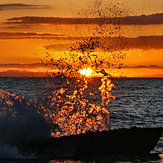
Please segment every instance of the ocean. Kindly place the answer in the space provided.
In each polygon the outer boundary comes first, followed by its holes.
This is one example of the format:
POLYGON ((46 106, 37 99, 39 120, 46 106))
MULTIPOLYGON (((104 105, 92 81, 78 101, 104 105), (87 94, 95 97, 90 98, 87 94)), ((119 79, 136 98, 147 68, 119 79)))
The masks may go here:
MULTIPOLYGON (((74 84, 75 79, 71 79, 72 83, 69 84, 69 88, 66 90, 65 79, 59 80, 56 78, 27 78, 5 77, 0 77, 0 106, 1 104, 0 113, 0 162, 19 162, 21 160, 28 161, 37 159, 36 155, 32 152, 24 154, 19 148, 19 143, 27 141, 34 141, 40 139, 49 139, 55 132, 58 125, 61 131, 57 130, 58 136, 62 136, 62 132, 69 135, 75 131, 64 128, 70 124, 70 121, 66 120, 66 116, 78 111, 68 111, 65 109, 68 113, 63 113, 63 110, 58 110, 58 108, 63 106, 63 100, 66 104, 66 108, 70 108, 70 104, 65 100, 72 98, 77 101, 86 102, 81 100, 81 93, 78 101, 71 95, 75 89, 74 84), (52 96, 57 97, 60 97, 52 101, 52 96), (65 118, 62 122, 65 122, 63 127, 61 118, 65 118), (62 85, 62 90, 57 89, 62 85), (59 90, 60 94, 54 90, 59 90), (52 108, 57 110, 52 112, 52 108), (66 92, 66 95, 60 96, 66 92), (46 118, 46 114, 48 114, 48 118, 46 118)), ((107 121, 107 127, 112 130, 116 129, 137 127, 144 128, 156 128, 163 127, 163 78, 114 78, 110 80, 115 85, 111 91, 112 96, 116 98, 110 101, 107 107, 108 113, 104 115, 105 119, 109 118, 109 122, 107 121)), ((88 97, 89 101, 98 106, 98 103, 101 99, 101 95, 99 89, 101 82, 101 78, 88 78, 88 88, 85 88, 83 98, 88 97), (88 96, 88 92, 92 92, 94 96, 88 96)), ((163 136, 160 140, 152 152, 163 154, 163 136)), ((97 124, 96 125, 92 125, 91 130, 98 129, 97 124)), ((76 132, 84 131, 84 124, 76 132)), ((58 161, 48 160, 43 162, 53 163, 58 161)), ((76 107, 79 107, 83 103, 78 103, 76 107)), ((160 157, 160 160, 156 160, 156 162, 163 162, 160 157)), ((89 116, 94 116, 98 114, 92 114, 92 112, 89 116)), ((77 97, 77 93, 73 95, 77 97)), ((91 105, 91 107, 95 105, 91 105)), ((102 125, 101 123, 100 129, 102 125)))

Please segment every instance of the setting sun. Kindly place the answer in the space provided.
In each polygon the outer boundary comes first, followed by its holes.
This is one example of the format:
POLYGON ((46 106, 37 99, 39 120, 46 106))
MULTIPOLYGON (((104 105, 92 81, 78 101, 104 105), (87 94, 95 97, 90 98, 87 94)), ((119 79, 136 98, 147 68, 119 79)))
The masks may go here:
POLYGON ((83 69, 79 70, 79 71, 81 75, 90 76, 92 73, 92 69, 88 68, 89 69, 83 69))

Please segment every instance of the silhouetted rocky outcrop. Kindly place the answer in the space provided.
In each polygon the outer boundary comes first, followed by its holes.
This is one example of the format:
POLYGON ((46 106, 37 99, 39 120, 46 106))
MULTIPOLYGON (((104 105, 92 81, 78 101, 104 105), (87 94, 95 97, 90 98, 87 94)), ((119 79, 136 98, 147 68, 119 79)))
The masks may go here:
POLYGON ((137 128, 135 127, 130 129, 121 129, 99 132, 101 131, 92 132, 90 131, 84 134, 67 136, 56 138, 52 138, 48 140, 41 140, 33 142, 27 142, 22 144, 22 150, 29 150, 33 152, 37 153, 38 157, 53 158, 88 158, 93 159, 91 158, 106 157, 111 157, 115 155, 127 155, 131 156, 144 155, 149 155, 150 151, 153 150, 158 141, 162 134, 162 128, 137 128))

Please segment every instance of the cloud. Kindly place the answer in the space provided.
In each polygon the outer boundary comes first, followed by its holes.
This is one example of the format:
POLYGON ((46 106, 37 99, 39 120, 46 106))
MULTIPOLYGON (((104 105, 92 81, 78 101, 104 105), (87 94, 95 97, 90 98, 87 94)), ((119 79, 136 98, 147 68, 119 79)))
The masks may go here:
POLYGON ((4 10, 19 9, 49 9, 50 7, 46 5, 33 5, 18 3, 15 3, 11 4, 0 4, 0 10, 4 10))
MULTIPOLYGON (((117 37, 103 37, 99 38, 99 42, 103 45, 101 46, 104 47, 110 51, 126 50, 131 49, 141 49, 145 50, 154 49, 163 49, 163 36, 142 36, 140 37, 135 38, 117 37)), ((45 48, 54 50, 59 51, 64 51, 73 46, 73 43, 67 43, 65 44, 52 44, 45 47, 45 48)), ((77 38, 71 38, 71 40, 77 41, 79 42, 82 40, 86 40, 89 38, 84 38, 78 37, 80 38, 75 37, 77 38)), ((102 49, 98 48, 94 50, 100 51, 104 51, 102 49)), ((66 39, 63 37, 61 37, 61 39, 66 39)))
MULTIPOLYGON (((19 63, 15 64, 0 64, 0 68, 13 68, 28 69, 43 68, 48 68, 48 65, 43 64, 39 63, 24 64, 20 64, 19 63)), ((135 65, 133 66, 122 66, 122 68, 137 69, 145 68, 150 69, 163 69, 163 66, 155 65, 135 65)))
POLYGON ((145 69, 143 68, 148 69, 163 69, 163 66, 153 65, 137 65, 133 66, 122 66, 122 68, 135 69, 143 69, 141 68, 145 69))
POLYGON ((159 24, 163 24, 163 13, 157 13, 155 14, 148 15, 134 16, 130 16, 122 18, 116 18, 119 23, 119 24, 126 25, 146 25, 159 24))
POLYGON ((47 77, 47 74, 44 72, 34 72, 23 70, 6 70, 8 71, 4 71, 0 72, 0 77, 47 77))
MULTIPOLYGON (((99 37, 99 40, 102 45, 102 47, 104 47, 111 51, 125 50, 132 49, 141 49, 145 50, 154 49, 163 49, 163 36, 141 36, 136 38, 118 37, 99 37)), ((45 48, 56 51, 65 51, 69 49, 75 45, 75 46, 79 45, 75 42, 79 42, 91 39, 87 37, 67 37, 64 35, 60 33, 47 33, 19 32, 0 32, 0 39, 46 39, 51 40, 49 39, 55 40, 53 39, 62 41, 62 44, 58 44, 56 43, 45 46, 45 48)), ((100 51, 104 51, 98 47, 98 48, 94 50, 100 51)))
POLYGON ((15 32, 17 33, 11 32, 0 32, 0 39, 53 39, 57 37, 62 37, 65 35, 57 33, 56 34, 46 33, 33 33, 25 32, 27 33, 21 32, 15 32))
MULTIPOLYGON (((47 66, 43 64, 39 63, 23 64, 17 63, 15 64, 0 64, 0 77, 47 77, 51 75, 51 73, 47 71, 49 66, 47 64, 47 66)), ((120 71, 121 71, 125 73, 127 69, 127 72, 135 72, 135 78, 136 76, 143 77, 163 77, 163 66, 155 65, 131 65, 129 66, 125 65, 127 66, 122 66, 121 70, 117 70, 120 71), (148 75, 147 76, 144 72, 147 72, 148 75), (141 72, 143 72, 144 73, 142 75, 141 72)), ((133 76, 132 74, 131 76, 133 76)))
POLYGON ((40 24, 66 24, 99 24, 101 23, 106 24, 110 24, 129 25, 140 25, 159 24, 163 24, 163 13, 158 13, 156 14, 149 15, 133 16, 122 17, 108 18, 68 18, 50 17, 33 17, 29 16, 23 17, 16 17, 10 18, 4 23, 9 24, 33 24, 31 25, 40 24))
POLYGON ((123 38, 124 42, 126 42, 125 47, 126 49, 137 48, 146 50, 151 49, 163 49, 163 36, 139 36, 141 37, 133 38, 123 38))
POLYGON ((15 64, 0 64, 0 68, 35 68, 46 67, 42 64, 38 63, 24 64, 17 63, 15 64))

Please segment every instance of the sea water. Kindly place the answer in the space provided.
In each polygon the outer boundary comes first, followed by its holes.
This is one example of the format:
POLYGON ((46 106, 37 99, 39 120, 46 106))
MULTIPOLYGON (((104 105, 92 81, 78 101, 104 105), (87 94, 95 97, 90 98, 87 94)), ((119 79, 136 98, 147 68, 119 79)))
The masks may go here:
MULTIPOLYGON (((48 94, 58 88, 58 84, 55 78, 4 78, 0 78, 1 101, 1 105, 3 105, 5 100, 12 99, 17 100, 16 97, 20 98, 20 97, 24 96, 25 102, 21 99, 17 105, 17 110, 11 111, 12 107, 10 109, 10 100, 5 106, 1 106, 0 115, 0 159, 35 159, 35 154, 31 153, 26 156, 20 152, 18 148, 15 144, 29 139, 36 140, 43 138, 49 138, 50 136, 49 129, 42 115, 38 114, 38 110, 35 110, 37 102, 44 98, 45 94, 48 96, 48 94), (27 102, 29 104, 26 106, 27 102)), ((111 91, 112 95, 116 97, 116 99, 108 104, 107 108, 110 113, 110 128, 113 129, 137 127, 152 127, 156 128, 159 127, 163 127, 163 78, 115 78, 111 79, 115 86, 115 88, 111 91)), ((97 100, 100 93, 98 89, 101 83, 100 78, 95 78, 93 79, 89 79, 88 85, 88 89, 95 93, 96 98, 91 100, 97 100)), ((163 154, 163 139, 162 137, 153 151, 163 154)))

